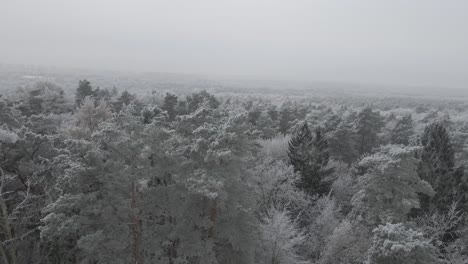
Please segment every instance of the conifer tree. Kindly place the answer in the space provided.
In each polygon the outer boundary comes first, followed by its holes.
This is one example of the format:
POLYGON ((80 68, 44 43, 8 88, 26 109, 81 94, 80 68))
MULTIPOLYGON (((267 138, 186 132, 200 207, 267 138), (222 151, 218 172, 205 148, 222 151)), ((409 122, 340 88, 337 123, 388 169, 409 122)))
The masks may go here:
POLYGON ((85 97, 94 95, 93 94, 93 89, 89 81, 85 79, 79 81, 79 85, 76 91, 75 98, 76 106, 80 106, 85 97))
POLYGON ((306 122, 304 124, 296 135, 289 143, 288 155, 296 173, 299 172, 301 176, 298 186, 313 196, 314 194, 323 195, 329 192, 330 188, 328 184, 324 181, 326 176, 332 173, 333 169, 327 168, 329 158, 328 143, 319 127, 315 131, 315 136, 312 135, 306 122))
POLYGON ((291 103, 283 105, 280 111, 279 122, 279 132, 281 132, 283 134, 287 134, 287 133, 291 126, 291 123, 294 121, 293 112, 291 108, 291 103))
POLYGON ((213 95, 204 90, 201 91, 197 93, 194 93, 186 98, 188 111, 189 113, 193 113, 194 112, 205 104, 211 109, 216 109, 220 106, 220 102, 213 95))
POLYGON ((304 123, 300 130, 298 132, 291 140, 289 143, 289 150, 288 155, 290 159, 291 163, 294 167, 295 171, 301 171, 305 169, 306 163, 306 157, 311 143, 313 139, 312 135, 307 123, 304 123))
POLYGON ((445 175, 454 169, 454 153, 452 144, 451 144, 449 135, 445 127, 439 123, 434 123, 428 126, 427 126, 421 139, 421 143, 423 147, 421 155, 421 166, 419 169, 420 174, 435 187, 439 183, 441 175, 445 175))
POLYGON ((358 179, 358 184, 359 190, 352 199, 353 210, 356 214, 364 217, 368 224, 372 225, 390 222, 394 223, 407 220, 408 215, 412 209, 420 207, 419 193, 423 193, 431 197, 434 193, 430 185, 419 177, 416 170, 418 160, 413 156, 418 147, 403 147, 399 145, 388 145, 381 148, 379 152, 365 157, 359 162, 358 167, 365 172, 358 179))
POLYGON ((394 144, 399 144, 408 145, 411 137, 412 136, 414 132, 412 116, 410 115, 406 115, 397 121, 395 127, 391 132, 391 143, 394 144))
POLYGON ((163 111, 164 110, 167 111, 168 117, 169 115, 169 120, 172 121, 175 119, 177 113, 176 112, 176 107, 178 103, 178 97, 175 95, 170 93, 166 93, 166 97, 165 95, 163 106, 161 107, 163 111))
POLYGON ((419 232, 407 227, 400 223, 394 224, 387 223, 386 225, 381 225, 373 231, 374 233, 373 245, 368 252, 368 261, 365 263, 374 264, 398 264, 402 263, 421 264, 429 264, 444 263, 437 258, 437 251, 435 247, 431 245, 430 241, 424 237, 423 233, 419 232))
POLYGON ((443 211, 455 200, 461 202, 461 206, 465 207, 466 201, 465 192, 468 187, 468 183, 462 166, 457 168, 455 166, 455 155, 452 143, 448 132, 444 125, 440 123, 434 123, 427 126, 421 139, 421 143, 423 148, 420 155, 420 160, 418 168, 418 172, 421 178, 429 182, 437 194, 431 199, 428 197, 423 196, 423 208, 428 209, 430 203, 436 208, 443 211))
POLYGON ((261 131, 261 136, 266 139, 271 138, 275 136, 274 122, 268 114, 268 113, 264 111, 263 113, 262 111, 256 123, 257 128, 261 131))
POLYGON ((328 134, 330 150, 330 155, 336 160, 342 161, 349 165, 355 161, 358 157, 358 153, 356 149, 356 136, 354 132, 350 126, 343 122, 341 122, 337 127, 328 134))
POLYGON ((379 134, 383 126, 383 122, 379 112, 373 110, 369 107, 365 107, 358 115, 355 125, 355 129, 357 136, 358 149, 359 155, 372 152, 373 148, 377 147, 379 142, 379 134))

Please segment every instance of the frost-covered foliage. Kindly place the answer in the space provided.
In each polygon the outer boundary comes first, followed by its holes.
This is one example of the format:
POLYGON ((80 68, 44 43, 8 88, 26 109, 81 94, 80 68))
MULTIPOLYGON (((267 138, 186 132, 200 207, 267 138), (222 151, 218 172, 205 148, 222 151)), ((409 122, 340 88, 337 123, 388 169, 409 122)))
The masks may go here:
POLYGON ((397 264, 401 263, 416 264, 421 264, 442 263, 437 257, 436 248, 424 237, 423 233, 419 232, 400 223, 394 224, 387 223, 386 225, 381 225, 373 231, 374 234, 372 247, 368 250, 368 259, 366 263, 371 264, 397 264))
POLYGON ((289 160, 287 152, 288 144, 290 140, 290 136, 279 135, 271 139, 263 139, 258 141, 262 148, 261 149, 261 156, 266 156, 270 157, 274 160, 280 160, 285 161, 289 160))
POLYGON ((0 130, 0 142, 3 143, 14 143, 18 140, 18 136, 13 132, 7 130, 1 129, 0 130))
POLYGON ((466 213, 459 209, 460 205, 456 202, 453 202, 448 211, 444 212, 437 211, 432 213, 427 213, 417 218, 416 221, 418 228, 424 233, 426 238, 430 241, 432 245, 439 249, 439 256, 449 262, 447 263, 466 263, 468 260, 468 256, 465 255, 468 249, 465 238, 468 230, 464 226, 463 222, 465 219, 466 213))
POLYGON ((358 190, 358 180, 353 176, 348 167, 346 167, 341 163, 334 163, 335 170, 334 174, 334 178, 333 182, 331 186, 331 192, 334 198, 340 206, 342 211, 346 212, 346 213, 350 211, 352 206, 351 204, 352 198, 358 190))
POLYGON ((264 247, 263 252, 261 252, 260 263, 271 264, 292 264, 309 263, 302 259, 300 255, 297 255, 298 247, 303 244, 306 238, 305 234, 300 229, 295 221, 291 219, 287 211, 271 208, 267 213, 263 220, 261 225, 262 247, 264 247))
POLYGON ((464 209, 468 209, 468 202, 466 192, 468 189, 468 180, 465 174, 463 165, 457 167, 455 163, 455 153, 450 136, 445 126, 441 123, 432 123, 426 127, 421 138, 421 143, 423 147, 420 155, 421 157, 418 168, 418 172, 421 178, 429 182, 433 187, 436 193, 433 198, 423 197, 424 201, 424 209, 433 208, 440 210, 446 210, 448 205, 453 201, 460 202, 464 209))
POLYGON ((301 210, 307 208, 310 203, 305 193, 296 188, 298 177, 294 172, 292 166, 280 160, 275 160, 267 156, 259 161, 257 165, 252 172, 256 191, 259 195, 258 208, 259 213, 263 214, 271 208, 288 208, 291 210, 301 210))
POLYGON ((360 156, 361 155, 372 152, 374 148, 379 145, 379 136, 382 128, 384 124, 381 116, 379 112, 375 111, 369 107, 365 107, 357 116, 355 123, 355 127, 357 143, 357 150, 360 156))
POLYGON ((420 208, 420 203, 418 194, 421 193, 432 196, 434 192, 429 183, 420 179, 417 170, 417 159, 414 157, 417 147, 403 147, 399 145, 389 145, 381 148, 379 152, 363 158, 358 165, 365 174, 358 177, 358 186, 359 190, 352 199, 353 210, 357 214, 365 217, 368 222, 374 224, 405 221, 408 215, 413 208, 420 208))
POLYGON ((67 112, 71 110, 71 104, 66 100, 63 88, 59 86, 54 83, 45 81, 46 82, 38 82, 31 86, 27 87, 22 87, 18 89, 17 93, 18 109, 26 116, 41 114, 57 113, 56 114, 67 112))
POLYGON ((308 239, 307 242, 308 255, 309 255, 314 259, 319 259, 321 253, 325 251, 327 244, 327 239, 332 235, 334 231, 339 225, 342 217, 339 206, 334 198, 327 196, 317 199, 312 210, 313 211, 311 224, 307 228, 308 239))
POLYGON ((390 140, 392 144, 398 144, 407 145, 409 144, 414 133, 413 122, 412 116, 410 115, 406 115, 396 121, 396 123, 393 129, 390 134, 390 140))
POLYGON ((69 131, 71 135, 77 138, 90 137, 92 133, 96 131, 98 127, 101 123, 110 119, 112 114, 105 101, 94 102, 96 101, 91 97, 86 97, 75 115, 74 114, 75 119, 73 124, 69 131))
POLYGON ((334 229, 332 234, 327 239, 320 256, 318 263, 329 264, 363 263, 366 258, 366 253, 370 245, 371 238, 367 228, 357 223, 354 223, 345 219, 334 229))
POLYGON ((328 136, 327 136, 329 144, 330 152, 331 157, 335 159, 346 163, 351 164, 357 160, 359 156, 357 149, 356 140, 356 135, 352 129, 351 125, 342 122, 328 132, 328 136))
POLYGON ((468 155, 468 106, 462 103, 405 99, 314 97, 256 97, 252 94, 214 94, 210 91, 184 92, 173 90, 154 90, 143 99, 129 91, 102 89, 83 79, 77 86, 74 101, 69 100, 64 90, 53 83, 41 83, 18 90, 18 95, 0 99, 0 262, 8 264, 144 263, 181 264, 257 264, 311 263, 326 264, 396 263, 467 263, 468 241, 466 212, 468 203, 468 175, 464 166, 468 155))

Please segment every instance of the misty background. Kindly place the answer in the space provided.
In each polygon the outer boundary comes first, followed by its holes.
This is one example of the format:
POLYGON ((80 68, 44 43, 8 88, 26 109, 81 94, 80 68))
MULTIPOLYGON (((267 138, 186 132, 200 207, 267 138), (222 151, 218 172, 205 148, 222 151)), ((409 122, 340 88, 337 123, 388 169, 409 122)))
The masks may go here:
POLYGON ((202 0, 198 1, 90 0, 73 1, 53 0, 32 1, 20 0, 2 0, 0 4, 0 63, 55 66, 139 72, 162 72, 200 74, 212 76, 231 76, 235 78, 373 84, 466 89, 468 78, 468 1, 443 1, 426 0, 414 1, 382 1, 370 0, 348 1, 318 1, 202 0))

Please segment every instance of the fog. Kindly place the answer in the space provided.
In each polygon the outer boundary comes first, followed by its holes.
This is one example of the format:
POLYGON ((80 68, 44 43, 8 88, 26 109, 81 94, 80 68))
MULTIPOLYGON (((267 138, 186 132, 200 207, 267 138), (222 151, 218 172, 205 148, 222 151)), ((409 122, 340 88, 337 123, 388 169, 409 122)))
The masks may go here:
POLYGON ((384 1, 370 0, 348 1, 327 0, 319 1, 201 0, 197 1, 91 0, 72 1, 56 0, 1 0, 0 5, 0 63, 47 65, 117 70, 146 71, 244 76, 268 79, 344 82, 453 87, 465 88, 468 81, 468 1, 435 1, 431 0, 409 1, 384 1))

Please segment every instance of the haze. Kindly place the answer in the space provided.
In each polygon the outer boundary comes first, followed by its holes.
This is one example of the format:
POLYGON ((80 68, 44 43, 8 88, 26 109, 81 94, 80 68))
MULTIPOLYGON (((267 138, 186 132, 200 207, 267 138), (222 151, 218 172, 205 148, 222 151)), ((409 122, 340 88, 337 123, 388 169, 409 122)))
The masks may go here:
POLYGON ((317 81, 350 82, 467 88, 468 78, 468 1, 434 1, 430 0, 398 1, 369 0, 351 1, 326 0, 318 1, 202 0, 195 1, 91 0, 70 1, 58 0, 1 0, 0 5, 0 63, 48 65, 119 70, 254 76, 260 78, 317 81))

